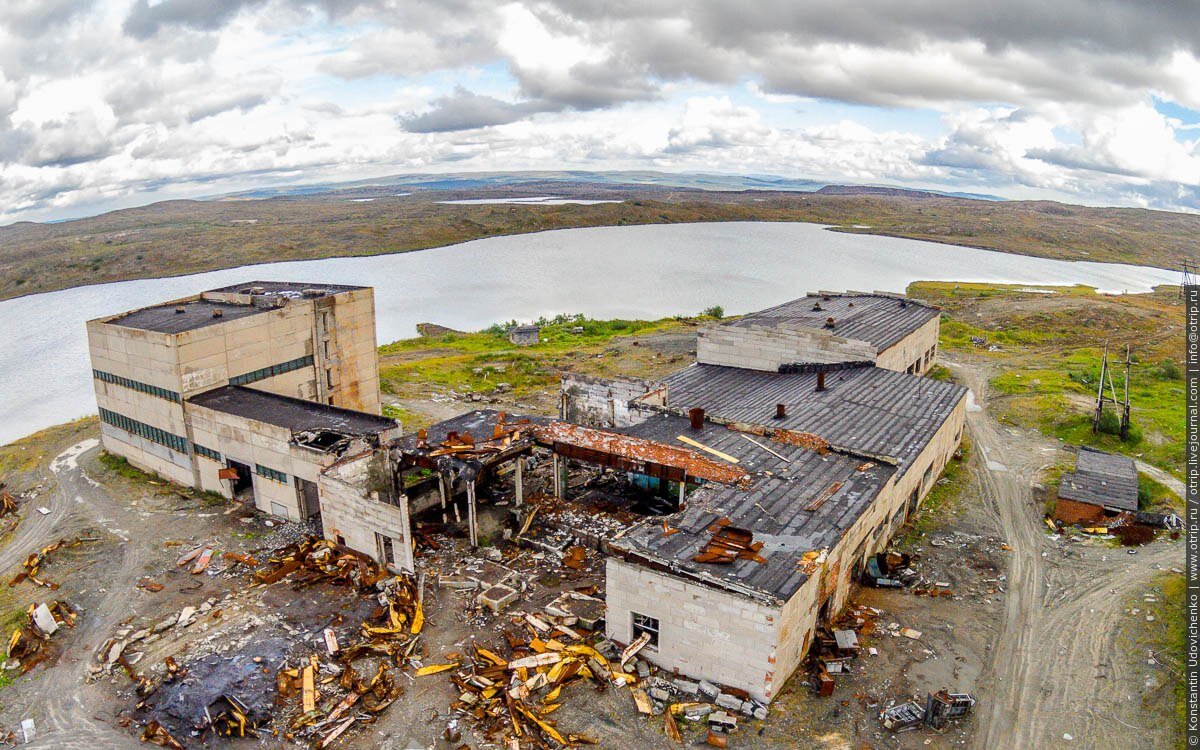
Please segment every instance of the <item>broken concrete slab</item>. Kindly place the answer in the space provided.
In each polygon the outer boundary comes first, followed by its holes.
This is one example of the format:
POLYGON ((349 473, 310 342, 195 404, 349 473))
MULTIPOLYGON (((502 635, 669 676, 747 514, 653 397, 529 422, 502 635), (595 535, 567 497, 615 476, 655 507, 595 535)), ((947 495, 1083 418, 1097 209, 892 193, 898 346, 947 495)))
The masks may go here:
POLYGON ((497 614, 518 598, 519 592, 515 589, 507 585, 499 584, 491 587, 479 595, 479 601, 497 614))

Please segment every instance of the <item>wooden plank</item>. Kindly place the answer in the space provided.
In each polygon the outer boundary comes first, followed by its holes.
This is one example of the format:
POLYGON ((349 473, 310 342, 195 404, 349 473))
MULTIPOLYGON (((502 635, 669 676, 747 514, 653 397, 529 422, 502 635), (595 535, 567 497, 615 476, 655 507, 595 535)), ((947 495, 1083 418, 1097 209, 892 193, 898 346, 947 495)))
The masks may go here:
POLYGON ((734 464, 740 463, 738 459, 734 457, 696 441, 684 435, 680 435, 676 438, 684 443, 704 451, 720 458, 734 464))
POLYGON ((314 671, 311 666, 307 666, 302 671, 302 699, 303 711, 307 713, 315 710, 316 703, 315 698, 314 671))

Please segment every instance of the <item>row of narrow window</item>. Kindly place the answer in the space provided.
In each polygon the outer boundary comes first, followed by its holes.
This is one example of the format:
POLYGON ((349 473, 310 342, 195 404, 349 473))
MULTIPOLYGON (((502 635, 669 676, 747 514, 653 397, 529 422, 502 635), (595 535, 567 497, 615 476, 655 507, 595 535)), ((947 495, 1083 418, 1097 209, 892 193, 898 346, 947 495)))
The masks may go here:
POLYGON ((108 410, 101 408, 99 411, 101 420, 118 428, 165 446, 180 453, 188 454, 188 443, 187 439, 108 410))
POLYGON ((284 473, 259 464, 255 464, 255 470, 257 474, 271 480, 286 484, 288 483, 288 476, 284 473))
MULTIPOLYGON (((101 408, 99 411, 101 420, 127 432, 135 434, 184 454, 188 454, 188 441, 181 437, 109 410, 101 408)), ((258 475, 285 484, 289 482, 288 474, 256 463, 255 470, 258 475)), ((194 453, 220 463, 223 459, 219 452, 198 444, 193 443, 191 447, 194 453)))
POLYGON ((107 383, 114 384, 176 403, 181 403, 181 397, 179 393, 163 388, 94 369, 93 374, 95 378, 107 383))
POLYGON ((262 368, 248 373, 232 377, 229 381, 231 385, 243 385, 308 367, 313 366, 314 360, 313 355, 307 355, 296 359, 262 368))

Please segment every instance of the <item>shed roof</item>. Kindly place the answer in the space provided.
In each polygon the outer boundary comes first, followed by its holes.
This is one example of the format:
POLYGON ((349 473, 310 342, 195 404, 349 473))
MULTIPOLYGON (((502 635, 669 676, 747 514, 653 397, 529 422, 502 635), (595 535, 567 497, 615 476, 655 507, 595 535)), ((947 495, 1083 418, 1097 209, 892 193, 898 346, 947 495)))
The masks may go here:
POLYGON ((916 301, 894 296, 861 294, 811 294, 759 312, 749 314, 723 324, 732 327, 757 327, 825 330, 839 337, 869 342, 880 353, 940 314, 938 309, 916 301), (834 318, 834 328, 825 328, 828 318, 834 318))
POLYGON ((1133 459, 1081 446, 1078 450, 1075 472, 1063 473, 1057 495, 1061 498, 1103 507, 1112 510, 1136 512, 1138 508, 1138 479, 1136 466, 1133 459))
POLYGON ((841 370, 825 375, 826 390, 816 391, 817 375, 813 373, 779 373, 696 363, 665 378, 668 403, 673 409, 704 408, 709 416, 722 420, 765 425, 816 434, 838 449, 886 459, 906 468, 926 447, 967 392, 965 388, 955 384, 871 366, 841 370), (776 404, 785 404, 786 418, 775 420, 776 404))
POLYGON ((325 430, 356 435, 377 434, 399 426, 395 420, 374 414, 336 407, 316 402, 280 395, 242 386, 223 386, 189 398, 188 402, 205 408, 288 429, 294 432, 308 430, 325 430))
POLYGON ((739 460, 736 465, 750 474, 749 488, 706 483, 687 495, 686 510, 665 519, 668 527, 680 529, 678 533, 664 534, 661 517, 645 521, 608 545, 612 551, 660 563, 679 573, 735 590, 750 590, 783 602, 792 596, 809 577, 798 565, 803 553, 831 548, 869 506, 896 470, 891 466, 833 452, 824 454, 754 435, 748 435, 707 421, 701 430, 692 429, 686 418, 657 413, 641 424, 620 430, 628 434, 679 446, 687 445, 677 438, 682 435, 739 460), (767 561, 738 560, 730 564, 695 563, 692 559, 712 536, 709 527, 721 518, 728 518, 733 526, 753 531, 754 540, 765 543, 759 554, 767 561), (804 510, 811 502, 828 495, 814 510, 804 510))

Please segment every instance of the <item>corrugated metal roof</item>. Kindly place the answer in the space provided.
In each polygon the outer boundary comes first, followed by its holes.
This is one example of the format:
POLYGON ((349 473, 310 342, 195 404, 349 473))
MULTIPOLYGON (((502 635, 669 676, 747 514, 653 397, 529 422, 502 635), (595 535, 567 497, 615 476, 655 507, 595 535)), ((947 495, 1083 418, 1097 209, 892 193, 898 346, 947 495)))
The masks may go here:
POLYGON ((670 409, 704 408, 708 415, 722 420, 751 423, 816 434, 841 450, 889 459, 906 468, 928 444, 967 391, 955 384, 874 367, 838 371, 825 375, 826 391, 816 391, 817 375, 810 373, 776 373, 708 364, 694 364, 665 378, 670 409), (785 404, 787 416, 777 421, 774 417, 778 403, 785 404))
POLYGON ((810 295, 722 324, 734 327, 761 326, 771 328, 822 329, 840 337, 865 341, 875 346, 877 352, 881 352, 940 314, 937 309, 912 300, 881 295, 810 295), (834 319, 833 329, 825 328, 828 317, 834 319))
POLYGON ((1078 451, 1075 472, 1062 475, 1058 492, 1060 498, 1101 506, 1109 509, 1136 512, 1138 508, 1138 479, 1136 466, 1132 459, 1081 446, 1078 451))
POLYGON ((666 524, 681 531, 665 535, 661 518, 650 519, 609 544, 611 548, 656 559, 676 570, 712 580, 715 584, 748 588, 785 601, 803 584, 807 576, 796 566, 805 552, 831 548, 871 503, 896 470, 892 467, 877 463, 859 472, 864 460, 832 452, 821 455, 813 451, 754 435, 748 436, 773 450, 779 457, 750 441, 745 434, 706 421, 703 430, 694 430, 687 419, 658 413, 640 424, 620 430, 628 434, 682 446, 680 434, 739 460, 737 464, 751 475, 752 481, 748 490, 708 483, 687 495, 686 510, 666 518, 666 524), (710 524, 728 517, 734 526, 749 529, 764 546, 760 553, 767 563, 741 559, 731 564, 698 564, 691 560, 711 537, 710 524), (803 508, 829 490, 837 481, 843 484, 814 511, 803 508))

